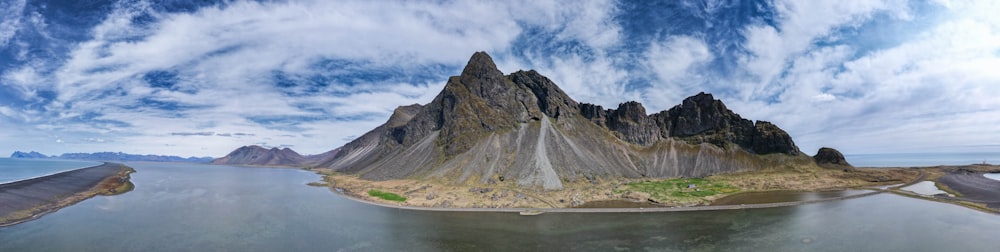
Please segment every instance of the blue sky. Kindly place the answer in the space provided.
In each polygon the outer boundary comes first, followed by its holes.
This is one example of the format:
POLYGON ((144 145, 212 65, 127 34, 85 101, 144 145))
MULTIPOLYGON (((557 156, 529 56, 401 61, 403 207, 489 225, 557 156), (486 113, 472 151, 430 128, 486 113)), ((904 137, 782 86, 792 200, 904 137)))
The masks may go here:
POLYGON ((429 102, 442 88, 448 76, 457 75, 474 51, 488 51, 504 73, 531 68, 551 78, 576 100, 611 107, 628 100, 641 101, 651 113, 666 109, 699 92, 710 92, 746 118, 772 121, 790 133, 804 152, 813 153, 821 146, 833 146, 848 154, 912 152, 998 151, 1000 146, 1000 22, 997 1, 713 1, 320 1, 34 1, 0 0, 0 153, 31 149, 46 153, 115 151, 193 156, 221 156, 242 145, 289 146, 301 153, 318 153, 333 149, 384 122, 395 106, 429 102))

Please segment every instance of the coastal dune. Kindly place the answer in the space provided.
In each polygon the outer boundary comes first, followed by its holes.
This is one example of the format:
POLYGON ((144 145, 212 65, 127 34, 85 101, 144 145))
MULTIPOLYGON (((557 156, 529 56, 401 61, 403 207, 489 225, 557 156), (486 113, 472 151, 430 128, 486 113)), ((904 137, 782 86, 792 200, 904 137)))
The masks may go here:
POLYGON ((0 184, 0 226, 11 225, 36 218, 40 216, 99 194, 116 194, 131 189, 131 185, 128 181, 128 174, 134 171, 130 168, 118 163, 105 163, 101 165, 64 172, 51 175, 4 184, 0 184))

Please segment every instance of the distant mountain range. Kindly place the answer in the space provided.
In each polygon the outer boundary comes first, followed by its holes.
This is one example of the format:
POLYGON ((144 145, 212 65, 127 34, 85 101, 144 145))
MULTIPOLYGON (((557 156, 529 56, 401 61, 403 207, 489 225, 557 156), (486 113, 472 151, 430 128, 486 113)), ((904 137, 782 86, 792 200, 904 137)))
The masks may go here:
POLYGON ((428 104, 403 106, 396 109, 387 122, 341 147, 319 155, 305 157, 288 149, 245 146, 212 163, 237 164, 281 165, 327 168, 373 180, 402 179, 442 179, 462 183, 467 181, 487 184, 505 180, 522 186, 558 190, 567 182, 592 181, 603 178, 623 177, 632 178, 700 177, 721 173, 758 170, 781 166, 792 160, 815 162, 799 150, 786 132, 770 122, 746 120, 709 94, 701 93, 690 97, 671 109, 651 114, 638 102, 626 102, 613 109, 575 101, 548 78, 534 71, 519 71, 506 75, 497 69, 491 57, 482 51, 473 55, 460 75, 449 78, 443 90, 428 104))
POLYGON ((63 159, 80 160, 103 161, 141 161, 164 162, 180 162, 207 163, 212 161, 212 157, 189 157, 187 158, 175 156, 153 155, 145 155, 131 154, 119 152, 74 153, 66 153, 56 156, 50 156, 34 151, 26 152, 16 151, 10 155, 10 158, 41 159, 63 159))
POLYGON ((257 145, 242 146, 223 157, 211 161, 212 164, 243 165, 280 166, 300 166, 304 164, 317 162, 328 158, 335 154, 335 152, 329 152, 317 155, 312 155, 304 156, 288 148, 278 149, 280 148, 272 148, 268 149, 257 145))
POLYGON ((11 154, 10 158, 14 158, 33 159, 39 159, 56 158, 55 156, 51 157, 35 151, 27 152, 15 151, 15 152, 11 154))

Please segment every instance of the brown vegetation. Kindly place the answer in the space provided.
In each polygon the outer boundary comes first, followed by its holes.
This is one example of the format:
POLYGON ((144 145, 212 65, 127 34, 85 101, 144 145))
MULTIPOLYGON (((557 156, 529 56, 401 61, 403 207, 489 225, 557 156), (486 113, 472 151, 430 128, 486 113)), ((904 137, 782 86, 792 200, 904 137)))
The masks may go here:
POLYGON ((647 201, 666 206, 681 206, 706 205, 716 199, 739 192, 753 192, 779 190, 815 191, 878 186, 910 182, 921 177, 918 170, 890 168, 843 170, 821 168, 813 163, 805 163, 758 171, 733 173, 710 176, 691 183, 717 186, 724 189, 702 194, 697 193, 712 188, 691 188, 676 197, 665 194, 656 195, 633 185, 641 184, 672 183, 678 179, 638 179, 618 178, 576 182, 564 181, 564 190, 548 190, 524 188, 512 182, 497 181, 486 185, 472 183, 458 184, 445 181, 403 179, 379 181, 364 180, 357 176, 338 173, 325 169, 316 171, 323 175, 332 190, 365 200, 396 205, 453 208, 562 208, 579 206, 587 202, 611 200, 647 201), (370 189, 399 194, 407 198, 405 202, 386 201, 366 194, 370 189))

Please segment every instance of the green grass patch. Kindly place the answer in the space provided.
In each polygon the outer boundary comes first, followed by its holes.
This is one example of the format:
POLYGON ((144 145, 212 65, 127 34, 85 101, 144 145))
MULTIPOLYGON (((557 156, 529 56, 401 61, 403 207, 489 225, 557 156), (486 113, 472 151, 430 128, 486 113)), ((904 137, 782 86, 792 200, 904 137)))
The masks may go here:
POLYGON ((369 190, 368 193, 370 196, 377 197, 385 200, 402 202, 406 200, 407 198, 394 193, 385 192, 372 189, 374 190, 369 190))
POLYGON ((652 198, 662 201, 687 201, 698 198, 702 198, 719 194, 726 194, 738 192, 738 188, 729 185, 725 183, 701 178, 678 178, 659 181, 655 181, 633 182, 626 185, 628 189, 633 191, 649 193, 652 198))

